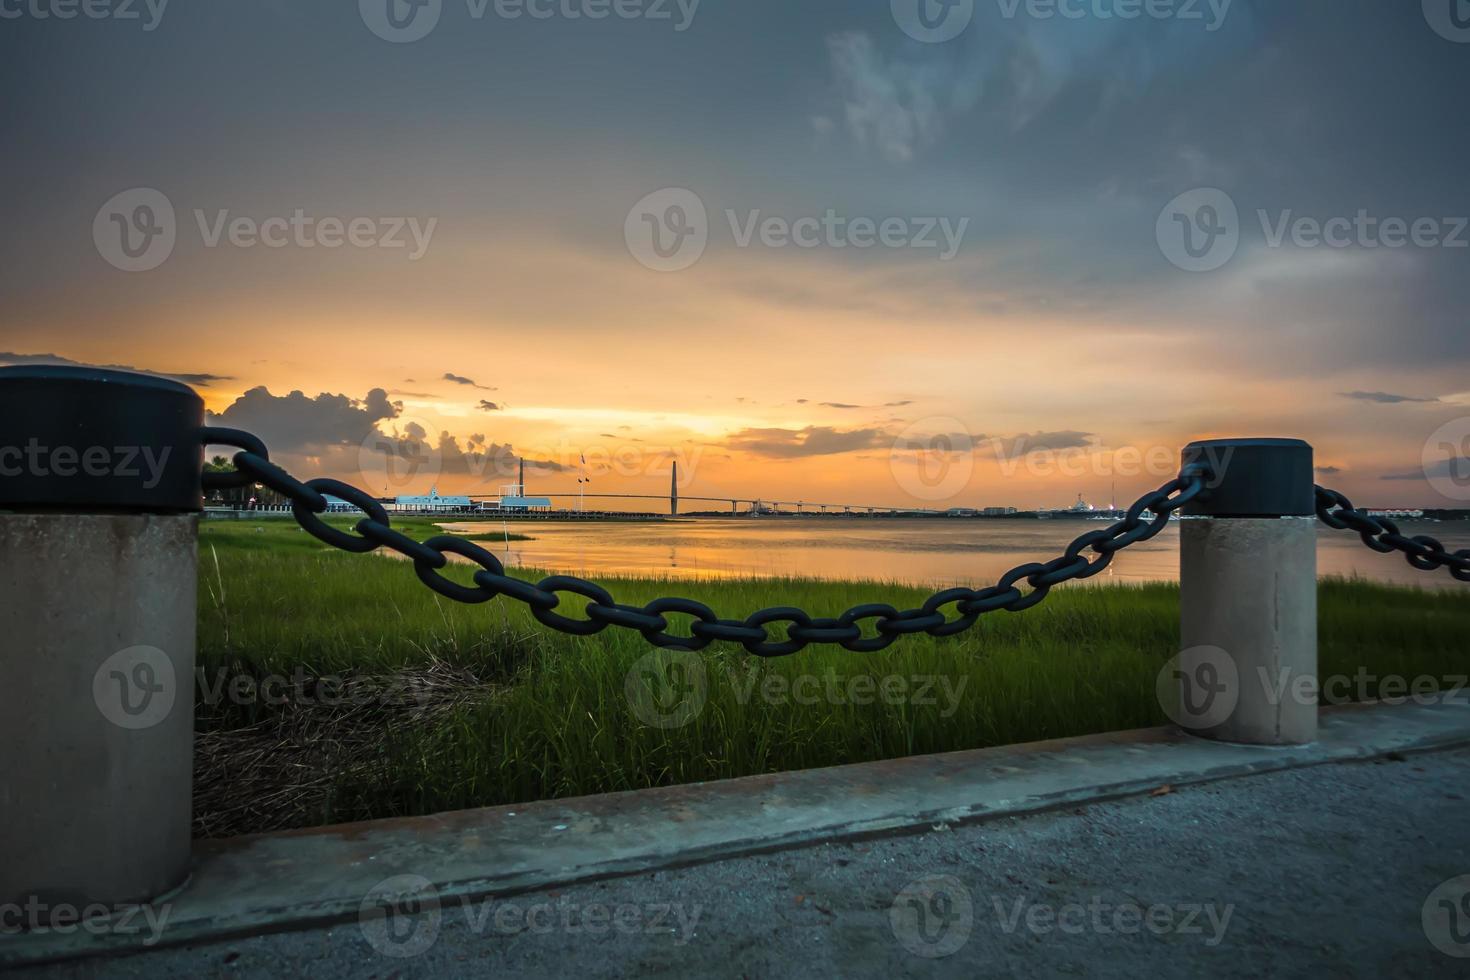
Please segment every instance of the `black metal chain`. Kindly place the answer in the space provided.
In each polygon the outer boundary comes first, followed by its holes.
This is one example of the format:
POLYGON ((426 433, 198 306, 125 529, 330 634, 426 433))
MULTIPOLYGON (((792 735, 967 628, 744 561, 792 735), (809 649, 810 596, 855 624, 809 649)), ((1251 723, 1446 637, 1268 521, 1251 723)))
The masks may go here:
POLYGON ((1394 522, 1386 518, 1373 516, 1364 511, 1356 509, 1347 497, 1337 491, 1315 486, 1317 516, 1332 529, 1357 531, 1366 546, 1380 554, 1403 553, 1408 563, 1417 569, 1431 572, 1446 567, 1455 579, 1470 583, 1470 548, 1451 553, 1438 540, 1426 535, 1404 536, 1394 522))
POLYGON ((970 629, 983 614, 1000 610, 1018 612, 1040 603, 1057 584, 1092 577, 1107 568, 1118 551, 1156 536, 1169 524, 1170 516, 1204 490, 1208 474, 1204 465, 1187 466, 1180 476, 1136 501, 1119 521, 1076 538, 1060 557, 1048 562, 1024 564, 1005 573, 995 585, 979 589, 953 588, 937 592, 916 609, 900 610, 885 604, 861 604, 834 618, 819 618, 793 607, 768 608, 739 619, 721 619, 708 605, 686 598, 659 598, 641 607, 619 604, 605 588, 576 577, 556 575, 534 583, 508 576, 494 553, 456 536, 437 536, 421 543, 392 528, 383 504, 359 489, 332 479, 298 480, 270 461, 265 445, 252 434, 211 427, 202 434, 207 445, 235 446, 235 472, 204 474, 205 489, 231 488, 259 482, 291 500, 293 516, 304 530, 335 548, 363 554, 384 546, 412 560, 420 581, 440 595, 467 604, 482 603, 503 595, 526 604, 540 623, 565 633, 587 637, 614 626, 636 631, 656 647, 698 651, 717 640, 737 643, 758 657, 780 657, 798 653, 811 644, 835 644, 854 652, 882 651, 904 635, 920 633, 946 638, 970 629), (365 515, 350 533, 328 526, 319 516, 328 509, 327 493, 353 505, 365 515), (440 575, 451 553, 481 566, 473 575, 474 587, 461 585, 440 575), (574 618, 555 613, 563 593, 587 598, 586 618, 574 618), (689 637, 669 633, 670 615, 690 618, 689 637), (871 634, 862 629, 871 620, 871 634), (953 607, 953 620, 944 610, 953 607))

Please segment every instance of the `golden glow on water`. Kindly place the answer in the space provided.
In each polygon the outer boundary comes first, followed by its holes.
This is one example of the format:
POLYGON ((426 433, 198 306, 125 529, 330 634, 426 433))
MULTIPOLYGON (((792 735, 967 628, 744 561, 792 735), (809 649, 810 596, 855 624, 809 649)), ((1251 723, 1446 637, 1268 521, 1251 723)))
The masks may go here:
MULTIPOLYGON (((533 537, 528 541, 479 541, 508 564, 590 576, 619 575, 708 580, 755 577, 803 577, 830 580, 892 581, 933 586, 989 584, 1015 565, 1056 557, 1075 536, 1106 525, 1083 521, 787 518, 697 519, 656 522, 512 522, 509 532, 533 537)), ((1376 581, 1432 587, 1456 584, 1444 573, 1436 575, 1411 569, 1401 557, 1377 554, 1364 547, 1356 535, 1322 529, 1319 533, 1319 570, 1323 575, 1356 576, 1376 581)), ((1094 583, 1176 580, 1178 576, 1178 522, 1154 539, 1122 551, 1094 583)), ((1404 534, 1431 534, 1453 549, 1470 546, 1470 522, 1443 524, 1404 522, 1404 534)), ((450 524, 446 529, 484 533, 487 524, 450 524)))

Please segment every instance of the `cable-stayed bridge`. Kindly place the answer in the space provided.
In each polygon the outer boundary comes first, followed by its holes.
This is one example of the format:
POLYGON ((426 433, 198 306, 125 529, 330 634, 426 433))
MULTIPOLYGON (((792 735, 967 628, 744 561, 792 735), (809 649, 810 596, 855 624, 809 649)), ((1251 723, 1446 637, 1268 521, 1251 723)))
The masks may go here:
MULTIPOLYGON (((905 514, 932 516, 943 512, 931 509, 901 508, 885 505, 781 500, 732 494, 706 495, 689 495, 681 493, 678 486, 678 465, 674 463, 668 494, 611 493, 577 491, 555 492, 536 492, 533 497, 551 499, 654 501, 666 501, 671 515, 679 515, 681 503, 717 504, 721 510, 727 503, 732 515, 755 515, 781 513, 901 515, 905 514)), ((493 501, 503 499, 504 495, 469 495, 469 499, 493 501)), ((523 482, 515 487, 516 494, 523 499, 528 495, 523 482)))

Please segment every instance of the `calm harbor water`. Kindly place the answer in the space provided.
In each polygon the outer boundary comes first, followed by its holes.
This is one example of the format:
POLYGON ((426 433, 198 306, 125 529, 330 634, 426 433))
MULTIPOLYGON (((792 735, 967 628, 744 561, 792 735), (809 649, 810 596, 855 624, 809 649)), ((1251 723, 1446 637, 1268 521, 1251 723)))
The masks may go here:
MULTIPOLYGON (((1087 521, 784 518, 748 519, 684 519, 661 522, 583 522, 511 523, 509 532, 532 535, 531 541, 479 541, 509 564, 583 575, 629 575, 708 580, 733 577, 805 577, 833 580, 897 581, 926 585, 987 584, 1015 565, 1054 558, 1074 537, 1107 524, 1087 521)), ((1319 527, 1319 569, 1322 575, 1355 576, 1381 582, 1467 589, 1443 571, 1434 574, 1413 570, 1401 556, 1380 555, 1364 547, 1357 535, 1319 527)), ((1120 552, 1110 567, 1091 581, 1096 583, 1177 580, 1179 521, 1152 540, 1120 552)), ((1401 522, 1405 535, 1433 535, 1452 550, 1470 547, 1470 521, 1448 523, 1401 522)), ((447 524, 447 529, 485 532, 485 523, 470 525, 447 524)))

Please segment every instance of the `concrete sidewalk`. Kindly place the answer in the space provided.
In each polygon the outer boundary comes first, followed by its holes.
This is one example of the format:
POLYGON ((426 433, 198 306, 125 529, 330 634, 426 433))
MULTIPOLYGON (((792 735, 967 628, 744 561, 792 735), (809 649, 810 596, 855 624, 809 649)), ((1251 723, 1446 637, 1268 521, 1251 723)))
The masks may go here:
POLYGON ((898 838, 806 848, 466 904, 448 898, 391 933, 354 924, 18 970, 16 978, 349 977, 792 977, 1063 976, 1116 977, 1464 977, 1470 960, 1452 958, 1432 943, 1470 955, 1470 941, 1456 948, 1449 930, 1422 926, 1421 911, 1440 884, 1470 872, 1470 836, 1465 820, 1470 751, 1464 750, 1319 766, 898 838), (912 897, 926 910, 927 921, 915 916, 912 897))
MULTIPOLYGON (((566 886, 624 874, 639 877, 606 887, 634 895, 648 872, 697 862, 986 820, 1091 803, 1240 776, 1374 758, 1470 744, 1470 705, 1456 702, 1429 706, 1358 706, 1325 712, 1321 739, 1313 746, 1275 749, 1210 743, 1160 729, 673 788, 241 839, 205 846, 191 885, 160 908, 169 918, 154 925, 140 919, 128 933, 9 936, 0 941, 0 963, 153 947, 141 961, 117 960, 114 965, 158 961, 157 947, 296 929, 302 937, 357 936, 360 945, 375 927, 379 946, 399 953, 423 939, 407 915, 386 915, 384 910, 430 908, 439 913, 433 929, 449 931, 460 910, 501 908, 501 898, 532 893, 552 895, 566 886), (334 933, 311 929, 344 922, 349 926, 334 933)), ((761 866, 754 863, 694 901, 668 907, 662 916, 630 906, 618 928, 635 925, 693 935, 695 926, 677 911, 765 901, 759 893, 734 891, 761 866)), ((1270 822, 1284 813, 1255 777, 1233 783, 1247 820, 1270 822)), ((906 914, 950 918, 955 884, 929 884, 906 914)), ((1353 806, 1377 820, 1417 801, 1377 795, 1371 786, 1353 806)), ((1175 872, 1173 851, 1165 848, 1144 859, 1139 872, 1175 872)), ((1268 855, 1251 855, 1255 875, 1274 874, 1268 855)), ((1064 852, 1058 857, 1083 868, 1091 857, 1064 852)), ((1303 807, 1302 822, 1324 819, 1319 807, 1303 807)), ((873 845, 901 856, 909 843, 873 845)), ((472 917, 465 927, 484 932, 486 923, 472 917)), ((1454 837, 1433 842, 1454 851, 1454 837)), ((984 840, 990 829, 963 830, 984 840)), ((570 922, 553 930, 571 936, 570 922)), ((1210 824, 1229 823, 1216 813, 1210 824)), ((524 925, 534 934, 541 920, 524 925)))

